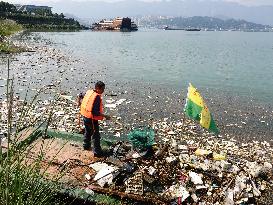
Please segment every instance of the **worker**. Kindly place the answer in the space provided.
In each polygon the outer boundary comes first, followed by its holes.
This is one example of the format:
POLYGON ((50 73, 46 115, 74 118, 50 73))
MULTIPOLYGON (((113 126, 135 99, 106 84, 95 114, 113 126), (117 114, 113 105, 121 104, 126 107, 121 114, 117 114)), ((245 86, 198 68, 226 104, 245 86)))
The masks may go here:
POLYGON ((100 143, 99 122, 97 121, 105 119, 110 121, 111 117, 109 116, 104 114, 103 111, 103 106, 101 94, 104 92, 105 86, 104 82, 98 81, 95 85, 95 90, 91 89, 87 91, 82 100, 80 108, 80 112, 83 118, 84 125, 85 129, 83 146, 84 150, 89 150, 91 147, 91 137, 92 139, 93 145, 93 149, 94 157, 103 157, 103 154, 100 143))

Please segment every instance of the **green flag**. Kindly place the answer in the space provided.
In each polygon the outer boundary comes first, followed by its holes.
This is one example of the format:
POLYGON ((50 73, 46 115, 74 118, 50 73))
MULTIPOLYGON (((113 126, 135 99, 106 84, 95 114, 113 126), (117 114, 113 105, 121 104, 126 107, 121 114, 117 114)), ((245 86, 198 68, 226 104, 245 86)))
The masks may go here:
POLYGON ((202 125, 201 126, 216 134, 220 133, 216 125, 208 108, 203 100, 203 99, 197 90, 197 89, 192 86, 190 82, 188 89, 188 91, 186 103, 184 109, 185 112, 187 116, 195 120, 200 121, 198 122, 202 125))

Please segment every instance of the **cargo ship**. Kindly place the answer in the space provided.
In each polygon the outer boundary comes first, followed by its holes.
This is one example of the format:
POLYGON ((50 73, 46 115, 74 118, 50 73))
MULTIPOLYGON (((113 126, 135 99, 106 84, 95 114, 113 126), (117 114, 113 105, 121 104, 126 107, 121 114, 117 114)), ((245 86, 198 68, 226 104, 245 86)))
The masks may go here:
POLYGON ((118 31, 125 32, 136 31, 138 30, 138 26, 129 18, 124 18, 118 17, 113 20, 101 20, 100 22, 92 24, 91 30, 96 31, 118 31))

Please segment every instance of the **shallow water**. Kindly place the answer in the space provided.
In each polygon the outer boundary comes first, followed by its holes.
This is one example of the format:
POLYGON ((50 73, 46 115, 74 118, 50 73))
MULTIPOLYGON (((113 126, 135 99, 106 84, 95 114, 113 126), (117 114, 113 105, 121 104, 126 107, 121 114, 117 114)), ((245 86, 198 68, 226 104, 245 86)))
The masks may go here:
POLYGON ((68 50, 73 50, 74 54, 82 57, 90 64, 84 65, 88 67, 91 73, 98 67, 103 67, 107 68, 107 72, 106 77, 114 79, 118 81, 137 81, 150 82, 172 87, 177 90, 185 88, 190 81, 201 90, 215 88, 220 91, 231 92, 237 96, 247 96, 253 98, 253 100, 265 103, 273 103, 272 89, 273 85, 273 33, 222 32, 196 32, 176 31, 154 30, 143 30, 136 32, 129 33, 109 32, 91 32, 69 33, 43 33, 42 36, 68 50))

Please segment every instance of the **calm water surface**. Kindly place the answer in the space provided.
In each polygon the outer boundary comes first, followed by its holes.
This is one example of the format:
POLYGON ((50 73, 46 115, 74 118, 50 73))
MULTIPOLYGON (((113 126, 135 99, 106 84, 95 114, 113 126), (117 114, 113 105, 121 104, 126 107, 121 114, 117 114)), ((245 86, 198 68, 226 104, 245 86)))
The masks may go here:
POLYGON ((91 65, 84 65, 90 68, 90 72, 94 72, 96 66, 107 68, 110 78, 120 81, 134 81, 151 82, 160 85, 172 87, 176 89, 185 89, 190 81, 200 89, 214 88, 221 92, 231 93, 242 97, 247 96, 259 102, 272 103, 273 99, 273 33, 224 32, 196 32, 176 31, 154 30, 141 30, 141 31, 129 33, 111 32, 95 32, 65 33, 40 33, 43 37, 49 39, 64 49, 72 50, 74 55, 82 56, 91 65))

